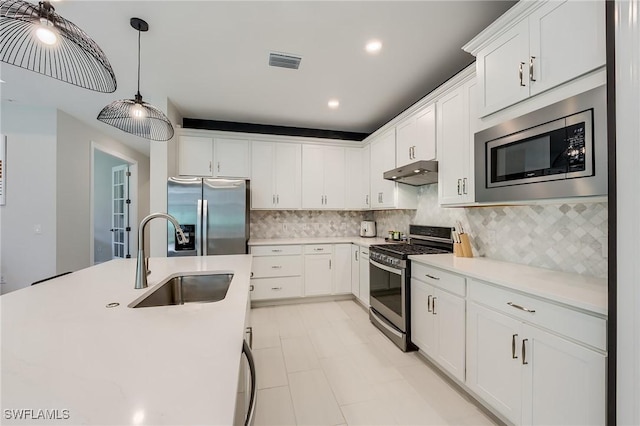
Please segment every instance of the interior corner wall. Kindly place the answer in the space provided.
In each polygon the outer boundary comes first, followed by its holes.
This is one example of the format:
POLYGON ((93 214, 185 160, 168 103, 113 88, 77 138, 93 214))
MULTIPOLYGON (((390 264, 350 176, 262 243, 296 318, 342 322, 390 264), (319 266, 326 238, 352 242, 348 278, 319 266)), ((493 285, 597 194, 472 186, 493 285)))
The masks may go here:
POLYGON ((56 110, 51 108, 39 108, 8 104, 2 104, 1 133, 7 136, 6 181, 6 205, 0 207, 2 211, 1 229, 2 263, 2 274, 5 283, 0 286, 0 292, 5 293, 23 288, 40 279, 55 275, 56 271, 56 160, 56 110))
POLYGON ((90 262, 91 214, 91 141, 110 150, 121 154, 138 162, 138 217, 147 216, 149 209, 149 157, 102 133, 97 129, 82 122, 62 111, 57 112, 57 145, 56 160, 57 166, 56 181, 58 190, 56 200, 57 221, 56 225, 58 238, 56 242, 57 254, 56 267, 58 272, 73 271, 91 266, 90 262))

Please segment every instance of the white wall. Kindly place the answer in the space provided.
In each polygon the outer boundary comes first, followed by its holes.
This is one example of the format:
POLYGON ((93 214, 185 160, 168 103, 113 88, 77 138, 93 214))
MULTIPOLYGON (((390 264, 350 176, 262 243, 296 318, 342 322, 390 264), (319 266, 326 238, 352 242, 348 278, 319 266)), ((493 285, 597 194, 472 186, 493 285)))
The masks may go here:
POLYGON ((7 134, 6 189, 6 206, 0 206, 2 213, 1 226, 2 264, 2 274, 5 281, 0 291, 4 293, 28 286, 33 282, 56 274, 56 110, 21 106, 8 103, 2 105, 1 128, 0 133, 7 134))
POLYGON ((81 122, 65 112, 58 111, 57 160, 58 165, 56 177, 58 190, 57 195, 57 210, 58 214, 57 229, 57 267, 58 271, 77 270, 91 266, 90 259, 91 234, 90 230, 91 208, 91 141, 96 143, 112 152, 117 152, 138 162, 138 217, 144 217, 149 212, 149 158, 139 152, 100 132, 96 129, 81 122))
MULTIPOLYGON (((96 149, 94 160, 94 182, 93 186, 94 200, 94 263, 101 263, 112 259, 112 232, 110 231, 112 224, 111 207, 112 197, 112 168, 121 165, 128 164, 124 161, 96 149)), ((136 235, 131 235, 130 238, 136 238, 136 235)), ((131 254, 135 257, 135 252, 131 254)))
POLYGON ((616 106, 617 121, 616 125, 617 139, 616 144, 617 160, 617 237, 617 424, 622 425, 640 425, 640 262, 640 225, 638 219, 640 208, 640 192, 638 188, 640 184, 640 105, 640 0, 623 1, 617 0, 616 5, 616 106))

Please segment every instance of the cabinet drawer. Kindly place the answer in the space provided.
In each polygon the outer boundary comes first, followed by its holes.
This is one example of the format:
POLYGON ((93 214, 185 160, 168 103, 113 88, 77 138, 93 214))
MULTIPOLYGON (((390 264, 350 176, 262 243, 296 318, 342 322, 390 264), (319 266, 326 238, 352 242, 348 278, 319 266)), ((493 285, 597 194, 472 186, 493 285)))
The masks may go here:
POLYGON ((254 256, 272 256, 291 255, 302 254, 302 246, 298 245, 279 245, 277 246, 251 246, 251 254, 254 256))
POLYGON ((304 253, 307 254, 331 254, 332 252, 332 245, 330 244, 312 244, 310 245, 305 245, 304 248, 304 253))
POLYGON ((606 320, 581 312, 533 297, 525 295, 478 281, 470 279, 469 286, 469 298, 473 300, 528 323, 539 326, 602 350, 606 352, 606 320))
POLYGON ((267 256, 254 258, 252 265, 253 278, 277 277, 296 276, 300 276, 302 271, 302 257, 298 255, 293 256, 267 256))
POLYGON ((443 289, 454 294, 465 297, 466 293, 466 286, 465 277, 436 268, 415 262, 411 262, 411 266, 412 270, 411 277, 443 289))
POLYGON ((251 292, 251 300, 257 300, 276 299, 302 297, 302 281, 301 277, 280 277, 278 278, 271 278, 251 279, 251 284, 253 285, 253 289, 251 292))

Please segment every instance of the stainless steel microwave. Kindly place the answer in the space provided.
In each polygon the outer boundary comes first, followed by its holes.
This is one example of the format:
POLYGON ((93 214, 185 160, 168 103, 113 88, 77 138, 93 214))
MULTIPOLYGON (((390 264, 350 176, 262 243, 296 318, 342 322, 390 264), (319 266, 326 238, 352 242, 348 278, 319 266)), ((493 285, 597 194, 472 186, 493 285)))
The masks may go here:
POLYGON ((607 189, 606 88, 602 86, 477 133, 475 139, 476 202, 494 201, 499 202, 606 195, 607 189))

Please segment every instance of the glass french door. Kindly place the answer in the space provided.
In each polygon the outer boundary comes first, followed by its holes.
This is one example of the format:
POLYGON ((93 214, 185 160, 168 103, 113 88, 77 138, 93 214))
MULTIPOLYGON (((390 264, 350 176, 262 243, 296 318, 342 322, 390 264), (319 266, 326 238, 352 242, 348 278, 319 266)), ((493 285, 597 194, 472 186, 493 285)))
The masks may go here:
POLYGON ((112 222, 111 232, 112 238, 112 258, 127 258, 131 257, 129 251, 129 235, 130 231, 129 220, 129 208, 130 204, 129 195, 129 165, 125 165, 117 166, 112 168, 112 203, 111 201, 112 210, 111 214, 112 222))

